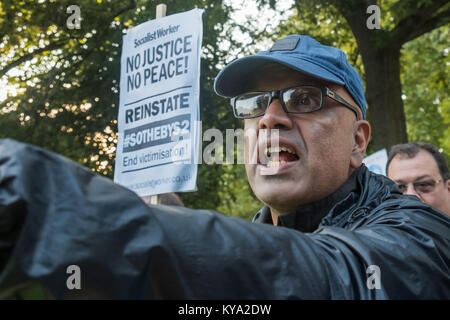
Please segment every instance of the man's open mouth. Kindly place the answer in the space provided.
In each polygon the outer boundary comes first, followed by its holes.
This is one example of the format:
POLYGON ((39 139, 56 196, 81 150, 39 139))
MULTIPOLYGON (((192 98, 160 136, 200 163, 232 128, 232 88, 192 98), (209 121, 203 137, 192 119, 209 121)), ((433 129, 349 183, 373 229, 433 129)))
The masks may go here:
POLYGON ((269 146, 265 147, 263 155, 260 160, 260 164, 264 165, 268 167, 279 167, 291 162, 299 160, 300 158, 293 148, 285 145, 280 146, 269 146))

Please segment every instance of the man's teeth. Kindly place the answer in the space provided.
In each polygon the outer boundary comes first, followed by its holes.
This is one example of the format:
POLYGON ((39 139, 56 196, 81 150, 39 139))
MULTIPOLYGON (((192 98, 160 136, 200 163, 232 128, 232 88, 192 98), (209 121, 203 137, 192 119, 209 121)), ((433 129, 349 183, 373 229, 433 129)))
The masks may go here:
POLYGON ((283 146, 281 146, 276 147, 265 147, 265 154, 268 155, 272 154, 273 153, 278 153, 282 151, 283 151, 296 155, 295 151, 289 148, 290 147, 283 146))
POLYGON ((268 167, 278 167, 287 163, 286 161, 282 160, 280 161, 269 161, 267 164, 268 167))

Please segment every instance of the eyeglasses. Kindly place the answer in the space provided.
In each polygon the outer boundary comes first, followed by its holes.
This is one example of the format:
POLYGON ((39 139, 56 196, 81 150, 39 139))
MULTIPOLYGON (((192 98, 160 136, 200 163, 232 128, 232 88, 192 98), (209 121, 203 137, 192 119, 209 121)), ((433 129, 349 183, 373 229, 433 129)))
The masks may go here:
POLYGON ((417 193, 423 194, 433 192, 435 189, 437 184, 442 181, 442 179, 434 180, 431 179, 427 180, 419 181, 407 184, 398 184, 398 187, 401 192, 404 193, 407 191, 409 185, 412 184, 414 189, 417 193))
POLYGON ((335 92, 324 86, 319 86, 307 85, 305 86, 300 86, 279 90, 265 92, 263 91, 249 92, 235 97, 231 99, 231 104, 236 118, 246 119, 258 117, 264 115, 269 106, 274 98, 278 98, 285 113, 301 114, 314 112, 323 108, 324 97, 328 97, 342 104, 346 107, 350 109, 355 113, 357 120, 360 119, 357 109, 346 101, 335 92))

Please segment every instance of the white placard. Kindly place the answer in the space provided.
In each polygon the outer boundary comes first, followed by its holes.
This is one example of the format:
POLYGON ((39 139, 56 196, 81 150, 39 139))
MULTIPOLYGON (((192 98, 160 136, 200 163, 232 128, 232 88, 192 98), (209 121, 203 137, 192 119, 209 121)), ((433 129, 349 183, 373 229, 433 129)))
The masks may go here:
POLYGON ((382 149, 378 151, 363 159, 363 163, 366 165, 369 170, 375 173, 385 175, 386 177, 386 166, 388 159, 388 155, 386 149, 382 149))
POLYGON ((196 187, 199 139, 199 101, 200 53, 202 41, 202 8, 189 11, 146 22, 129 30, 123 38, 123 45, 121 61, 120 102, 118 117, 118 141, 116 157, 114 181, 134 191, 140 196, 146 196, 164 193, 195 190, 196 187))

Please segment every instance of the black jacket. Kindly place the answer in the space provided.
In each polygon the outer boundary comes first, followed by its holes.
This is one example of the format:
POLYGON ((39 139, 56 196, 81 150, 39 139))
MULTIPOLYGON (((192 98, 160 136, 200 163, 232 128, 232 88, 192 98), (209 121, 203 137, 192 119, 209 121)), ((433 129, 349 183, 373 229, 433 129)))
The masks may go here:
POLYGON ((313 233, 305 233, 289 228, 254 223, 208 211, 162 206, 148 206, 133 192, 112 183, 109 179, 99 176, 69 160, 39 148, 9 140, 0 140, 0 297, 6 297, 28 283, 38 283, 53 298, 168 298, 235 299, 258 298, 284 299, 289 298, 312 299, 450 299, 449 242, 450 218, 420 202, 392 191, 394 186, 391 181, 362 168, 357 175, 358 188, 333 207, 313 233), (67 268, 75 264, 81 269, 81 289, 69 290, 66 285, 68 277, 67 268), (374 278, 376 266, 381 274, 374 278))

